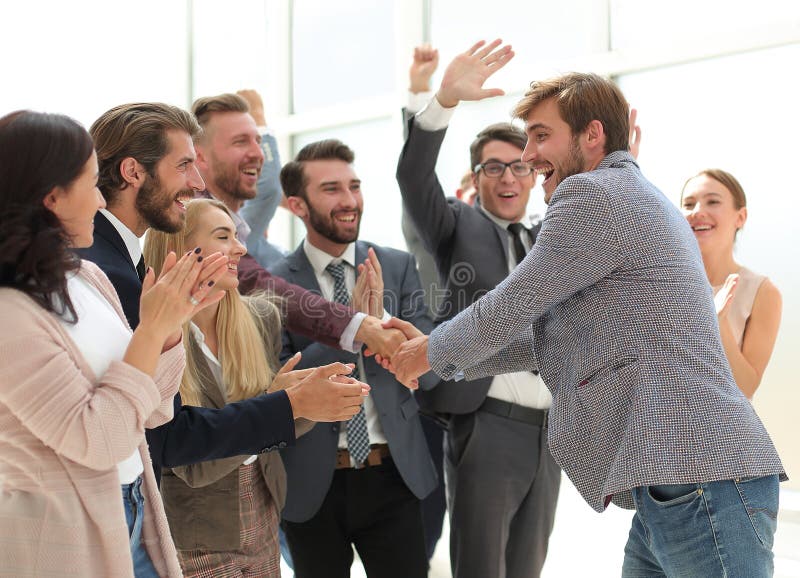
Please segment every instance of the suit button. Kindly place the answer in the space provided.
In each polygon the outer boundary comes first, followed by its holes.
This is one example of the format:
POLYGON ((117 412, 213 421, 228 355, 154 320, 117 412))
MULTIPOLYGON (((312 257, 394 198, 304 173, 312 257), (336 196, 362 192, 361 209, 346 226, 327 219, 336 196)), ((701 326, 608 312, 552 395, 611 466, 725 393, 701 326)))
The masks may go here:
POLYGON ((339 428, 339 426, 337 425, 333 425, 332 427, 332 431, 335 432, 337 432, 339 428))
POLYGON ((282 441, 278 445, 279 448, 282 449, 286 447, 287 445, 287 443, 282 441))
POLYGON ((531 372, 535 375, 539 375, 539 373, 540 373, 538 369, 535 369, 531 372))

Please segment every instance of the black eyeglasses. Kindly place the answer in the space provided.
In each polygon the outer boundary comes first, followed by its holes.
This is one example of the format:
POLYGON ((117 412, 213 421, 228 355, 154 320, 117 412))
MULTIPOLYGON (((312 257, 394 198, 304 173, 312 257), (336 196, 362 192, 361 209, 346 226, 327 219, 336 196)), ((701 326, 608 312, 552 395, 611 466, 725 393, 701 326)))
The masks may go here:
POLYGON ((503 175, 508 166, 511 170, 512 174, 517 177, 525 177, 531 174, 533 170, 531 165, 522 161, 515 161, 507 163, 503 163, 498 161, 491 161, 484 163, 475 165, 474 172, 477 173, 482 170, 487 177, 493 178, 497 178, 503 175))

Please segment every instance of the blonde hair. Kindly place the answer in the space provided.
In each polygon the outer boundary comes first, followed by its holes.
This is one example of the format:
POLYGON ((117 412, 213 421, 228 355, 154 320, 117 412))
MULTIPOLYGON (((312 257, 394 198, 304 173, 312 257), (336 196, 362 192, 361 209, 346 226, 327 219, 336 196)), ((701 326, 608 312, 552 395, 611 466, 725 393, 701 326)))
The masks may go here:
MULTIPOLYGON (((273 380, 277 369, 280 322, 279 310, 271 297, 264 293, 242 297, 236 288, 228 291, 219 304, 216 326, 216 333, 218 340, 218 356, 222 370, 222 378, 226 388, 226 401, 231 402, 253 397, 265 392, 273 380)), ((175 233, 167 233, 150 229, 147 234, 144 246, 144 257, 158 276, 165 258, 171 250, 182 256, 194 247, 187 247, 187 240, 193 235, 200 215, 214 207, 233 217, 225 205, 215 200, 207 199, 196 199, 186 203, 186 225, 183 231, 175 233)), ((197 348, 189 345, 195 342, 187 323, 183 330, 187 361, 180 388, 182 403, 189 405, 200 405, 201 393, 200 367, 204 360, 196 358, 197 348)))

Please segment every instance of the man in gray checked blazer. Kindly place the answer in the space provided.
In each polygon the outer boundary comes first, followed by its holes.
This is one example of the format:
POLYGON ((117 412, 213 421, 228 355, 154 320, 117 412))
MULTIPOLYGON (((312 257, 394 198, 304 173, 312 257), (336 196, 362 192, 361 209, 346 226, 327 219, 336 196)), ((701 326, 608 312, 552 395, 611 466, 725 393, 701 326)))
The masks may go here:
MULTIPOLYGON (((459 383, 445 381, 433 389, 416 394, 422 408, 448 418, 444 461, 450 517, 450 557, 453 578, 537 578, 543 567, 554 522, 561 472, 548 449, 546 421, 552 398, 536 369, 459 383)), ((535 176, 529 164, 520 160, 526 139, 523 131, 507 122, 490 125, 480 132, 470 146, 471 179, 479 194, 474 208, 454 198, 446 199, 434 169, 453 109, 444 109, 435 96, 408 124, 407 138, 396 170, 405 211, 436 264, 442 290, 436 321, 445 321, 473 303, 507 277, 534 244, 540 221, 527 215, 527 207, 535 176)))
MULTIPOLYGON (((536 244, 519 267, 490 293, 431 334, 406 342, 390 361, 404 383, 430 367, 444 379, 467 378, 538 368, 553 395, 548 437, 552 454, 590 505, 600 513, 611 502, 636 511, 625 552, 623 576, 761 577, 773 575, 772 544, 778 509, 778 481, 786 476, 773 444, 752 407, 734 383, 721 343, 712 296, 693 234, 677 208, 643 176, 628 150, 628 105, 615 84, 594 75, 573 73, 553 80, 533 83, 514 113, 527 124, 528 143, 522 157, 545 177, 543 185, 549 205, 536 244)), ((483 82, 514 55, 497 41, 484 48, 479 44, 460 56, 460 67, 446 72, 438 97, 444 107, 497 93, 482 89, 483 82)))
MULTIPOLYGON (((343 352, 293 333, 284 332, 283 358, 303 352, 298 368, 318 366, 325 359, 357 364, 358 375, 372 387, 362 414, 340 424, 319 424, 299 439, 296 446, 281 452, 287 472, 287 496, 282 520, 298 578, 326 578, 348 576, 355 545, 369 577, 425 578, 427 566, 420 501, 436 487, 437 478, 419 418, 417 401, 403 385, 371 358, 343 352)), ((396 315, 428 332, 432 327, 424 302, 414 259, 410 254, 357 240, 363 204, 360 183, 354 171, 352 150, 339 141, 331 139, 308 144, 281 170, 281 182, 290 208, 306 225, 307 237, 296 251, 274 266, 273 273, 336 302, 351 301, 358 310, 378 317, 396 315), (358 284, 367 278, 378 283, 371 286, 380 303, 370 300, 366 309, 358 284), (356 279, 356 266, 367 269, 356 279)), ((433 387, 439 380, 433 373, 420 379, 421 388, 433 387)))

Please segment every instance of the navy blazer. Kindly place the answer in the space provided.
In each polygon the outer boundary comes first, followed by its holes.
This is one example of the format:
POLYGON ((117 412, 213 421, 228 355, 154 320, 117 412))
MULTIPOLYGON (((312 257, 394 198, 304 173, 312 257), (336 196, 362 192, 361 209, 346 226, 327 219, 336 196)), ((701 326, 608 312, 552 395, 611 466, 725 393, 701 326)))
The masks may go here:
MULTIPOLYGON (((174 467, 204 461, 240 455, 250 455, 274 450, 294 443, 295 435, 293 413, 286 393, 281 391, 229 404, 222 408, 216 409, 182 405, 179 393, 174 400, 174 419, 156 428, 145 430, 156 479, 160 480, 161 467, 174 467)), ((91 248, 76 250, 80 256, 97 264, 107 275, 116 289, 131 327, 135 328, 139 320, 139 304, 142 286, 123 240, 115 228, 103 214, 98 212, 95 217, 94 243, 91 248)))
MULTIPOLYGON (((420 423, 417 402, 413 394, 370 357, 364 357, 365 379, 372 387, 370 394, 380 415, 380 421, 394 462, 407 487, 420 499, 429 494, 437 484, 437 476, 420 423)), ((298 439, 295 446, 281 450, 287 474, 287 497, 282 518, 294 522, 303 522, 315 515, 326 496, 334 474, 340 427, 339 423, 318 423, 311 431, 298 439)), ((426 334, 433 328, 423 298, 414 258, 409 253, 357 241, 356 246, 356 259, 359 263, 366 259, 368 247, 373 247, 381 264, 384 281, 384 305, 387 312, 412 323, 426 334)), ((318 366, 338 361, 356 363, 356 355, 331 348, 299 335, 284 331, 283 360, 302 350, 302 358, 297 368, 318 366)), ((317 293, 320 289, 312 267, 301 245, 296 251, 275 265, 273 273, 317 293)), ((439 378, 429 372, 420 378, 420 389, 434 387, 439 378)))

